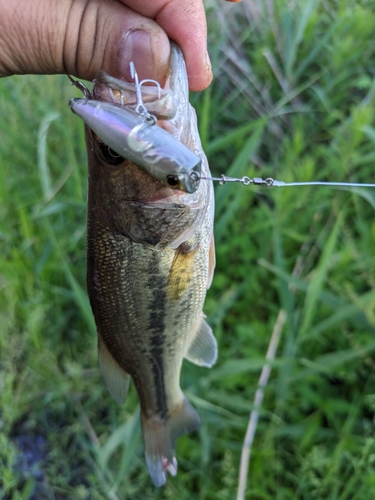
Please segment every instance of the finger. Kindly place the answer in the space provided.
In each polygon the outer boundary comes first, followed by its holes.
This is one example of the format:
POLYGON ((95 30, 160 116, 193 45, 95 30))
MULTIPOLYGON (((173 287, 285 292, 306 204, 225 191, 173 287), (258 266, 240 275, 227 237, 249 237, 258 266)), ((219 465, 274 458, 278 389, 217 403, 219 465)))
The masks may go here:
POLYGON ((170 45, 167 37, 163 30, 153 21, 135 12, 131 9, 115 1, 89 0, 83 13, 80 5, 84 0, 74 1, 67 25, 69 29, 66 34, 67 43, 64 48, 64 62, 68 68, 73 66, 76 75, 85 68, 91 79, 96 72, 100 68, 114 76, 130 79, 129 62, 134 62, 140 78, 150 78, 155 79, 163 83, 168 71, 169 65, 170 45), (74 21, 75 17, 80 18, 79 31, 74 21), (74 57, 69 57, 72 52, 74 57), (76 16, 74 9, 78 11, 76 16))
POLYGON ((168 38, 162 29, 152 20, 144 17, 118 2, 111 0, 40 0, 37 5, 27 0, 15 2, 0 0, 0 4, 7 2, 2 11, 2 23, 5 28, 0 35, 0 74, 13 74, 36 73, 45 74, 68 73, 87 80, 92 80, 100 68, 116 77, 130 79, 129 63, 132 59, 135 64, 140 78, 153 78, 163 83, 169 68, 170 47, 168 38))
POLYGON ((168 0, 155 0, 151 2, 141 2, 138 0, 120 0, 124 3, 133 8, 145 16, 153 19, 162 27, 167 35, 178 44, 183 52, 185 59, 189 81, 190 90, 197 91, 202 90, 208 86, 212 80, 212 71, 207 49, 207 32, 205 12, 202 0, 168 0))

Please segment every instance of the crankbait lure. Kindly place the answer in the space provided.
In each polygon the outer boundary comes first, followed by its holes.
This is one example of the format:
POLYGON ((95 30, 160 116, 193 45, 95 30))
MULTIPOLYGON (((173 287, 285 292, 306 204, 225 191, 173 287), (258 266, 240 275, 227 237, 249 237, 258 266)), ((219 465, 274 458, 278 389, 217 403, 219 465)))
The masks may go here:
POLYGON ((141 87, 144 82, 151 82, 156 84, 160 93, 160 85, 155 80, 146 80, 138 81, 138 76, 132 63, 131 72, 135 82, 137 105, 134 111, 125 107, 91 99, 91 95, 87 88, 78 82, 72 82, 84 92, 86 98, 74 98, 70 100, 69 104, 73 112, 82 118, 86 125, 92 129, 108 147, 120 156, 127 159, 172 189, 176 189, 192 193, 196 191, 199 185, 201 173, 201 160, 196 154, 166 131, 156 124, 156 118, 148 112, 142 100, 141 87))

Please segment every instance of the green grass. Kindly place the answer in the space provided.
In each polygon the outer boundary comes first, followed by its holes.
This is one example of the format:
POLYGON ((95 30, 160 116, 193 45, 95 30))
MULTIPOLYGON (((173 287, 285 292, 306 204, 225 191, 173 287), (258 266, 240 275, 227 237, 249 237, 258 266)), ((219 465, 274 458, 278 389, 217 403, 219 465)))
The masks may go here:
MULTIPOLYGON (((136 394, 133 387, 124 408, 117 405, 106 392, 97 367, 96 334, 85 290, 85 234, 86 158, 81 122, 68 110, 67 101, 76 94, 65 77, 14 77, 0 80, 0 366, 0 497, 6 499, 172 499, 227 500, 236 496, 241 447, 271 332, 280 309, 287 311, 287 319, 265 397, 252 452, 246 498, 254 500, 278 499, 367 500, 375 496, 374 379, 375 325, 375 189, 274 188, 235 185, 217 186, 216 243, 218 268, 204 308, 220 345, 219 361, 211 371, 185 363, 182 375, 182 387, 203 418, 200 432, 178 439, 179 474, 158 491, 151 484, 143 461, 136 394), (38 463, 28 463, 25 454, 28 445, 41 455, 38 463)), ((202 136, 214 175, 273 177, 285 181, 320 180, 374 182, 375 150, 374 17, 375 0, 286 2, 275 0, 219 7, 207 2, 215 80, 209 91, 191 97, 200 118, 202 136)))

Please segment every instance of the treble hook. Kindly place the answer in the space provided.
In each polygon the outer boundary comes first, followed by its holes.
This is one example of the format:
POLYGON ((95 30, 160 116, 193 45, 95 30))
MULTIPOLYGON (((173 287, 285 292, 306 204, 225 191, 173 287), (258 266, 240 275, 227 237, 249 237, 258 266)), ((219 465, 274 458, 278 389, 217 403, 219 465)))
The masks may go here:
POLYGON ((86 99, 90 99, 91 97, 91 93, 89 89, 81 82, 77 80, 74 80, 71 76, 67 74, 67 76, 73 86, 77 87, 83 94, 86 99))
POLYGON ((142 90, 141 88, 144 83, 152 83, 156 85, 158 90, 158 100, 161 96, 161 89, 160 84, 156 80, 150 79, 144 79, 139 82, 138 74, 137 74, 134 63, 132 60, 129 65, 130 67, 130 73, 135 83, 135 85, 137 104, 135 110, 137 113, 143 116, 152 124, 156 123, 156 117, 149 113, 143 101, 142 94, 142 90))

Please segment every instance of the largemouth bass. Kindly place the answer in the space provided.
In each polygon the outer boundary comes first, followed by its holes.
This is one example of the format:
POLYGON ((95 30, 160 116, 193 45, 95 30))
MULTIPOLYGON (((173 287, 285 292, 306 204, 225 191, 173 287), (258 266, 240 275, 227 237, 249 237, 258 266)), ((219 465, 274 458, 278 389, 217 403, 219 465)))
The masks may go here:
MULTIPOLYGON (((205 321, 202 309, 207 289, 211 283, 215 261, 213 238, 214 199, 212 181, 201 181, 197 190, 192 194, 170 188, 130 162, 113 153, 87 125, 86 136, 89 171, 87 254, 87 284, 90 301, 97 325, 100 367, 107 388, 117 402, 123 403, 127 396, 130 378, 132 378, 140 399, 142 429, 146 461, 152 481, 158 486, 165 484, 167 472, 174 476, 177 472, 174 444, 177 437, 198 428, 200 421, 197 413, 187 400, 180 387, 180 372, 184 358, 200 366, 211 367, 217 359, 217 344, 210 327, 205 321)), ((158 119, 157 123, 202 159, 202 177, 210 177, 209 167, 200 142, 195 113, 188 100, 188 87, 186 71, 182 53, 176 45, 171 45, 170 73, 159 99, 155 89, 146 86, 145 105, 158 119)), ((102 74, 94 83, 92 99, 134 109, 136 99, 134 86, 102 74)))

